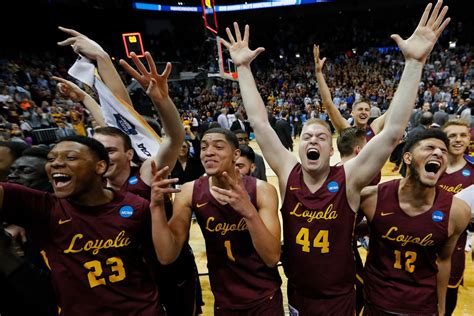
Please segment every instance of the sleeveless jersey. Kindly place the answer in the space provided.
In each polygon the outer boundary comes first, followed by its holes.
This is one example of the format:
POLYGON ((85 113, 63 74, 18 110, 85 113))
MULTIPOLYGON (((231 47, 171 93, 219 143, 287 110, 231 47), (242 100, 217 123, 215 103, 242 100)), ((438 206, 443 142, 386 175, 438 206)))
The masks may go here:
MULTIPOLYGON (((468 162, 464 167, 457 171, 449 174, 445 172, 438 181, 438 186, 453 195, 458 193, 472 184, 474 184, 474 166, 468 162)), ((467 239, 467 231, 464 231, 460 236, 452 255, 451 262, 451 270, 450 274, 449 287, 456 288, 462 283, 465 266, 465 246, 467 239)))
MULTIPOLYGON (((247 308, 257 305, 280 289, 281 281, 277 268, 269 268, 262 260, 255 249, 244 218, 229 205, 221 205, 211 194, 209 188, 209 180, 208 176, 203 176, 194 182, 192 202, 192 207, 202 231, 205 240, 210 283, 214 295, 216 308, 247 308)), ((244 176, 243 181, 253 206, 257 207, 256 184, 256 178, 244 176)))
POLYGON ((284 202, 281 209, 283 221, 284 244, 283 248, 282 261, 289 284, 300 294, 312 298, 332 297, 347 294, 354 289, 355 279, 355 265, 352 245, 355 214, 351 209, 347 200, 344 166, 332 166, 329 175, 321 187, 315 193, 311 193, 303 180, 302 167, 298 162, 291 172, 288 178, 284 202))
POLYGON ((432 207, 427 211, 416 216, 409 216, 399 207, 398 190, 400 180, 396 179, 379 185, 376 208, 373 220, 369 222, 370 232, 369 252, 365 266, 365 296, 370 303, 387 312, 407 314, 412 313, 437 313, 437 274, 438 270, 436 262, 437 254, 441 247, 448 238, 448 227, 452 196, 440 189, 436 188, 436 196, 432 207))
POLYGON ((365 137, 367 142, 369 141, 376 135, 374 131, 373 130, 370 125, 367 125, 366 130, 366 135, 365 137))

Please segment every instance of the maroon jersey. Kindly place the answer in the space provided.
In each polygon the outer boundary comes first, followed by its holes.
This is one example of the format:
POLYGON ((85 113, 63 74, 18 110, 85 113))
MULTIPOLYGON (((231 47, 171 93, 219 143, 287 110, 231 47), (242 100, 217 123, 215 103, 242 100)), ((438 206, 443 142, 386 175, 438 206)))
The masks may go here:
MULTIPOLYGON (((149 263, 153 267, 153 271, 160 293, 161 302, 165 305, 168 315, 180 315, 188 313, 187 310, 193 310, 195 305, 201 306, 201 290, 194 255, 188 241, 183 246, 179 256, 173 263, 167 265, 163 265, 156 259, 154 248, 146 249, 148 252, 149 263)), ((129 178, 122 186, 121 191, 135 194, 149 201, 151 198, 151 187, 144 182, 140 175, 140 167, 132 167, 129 178)), ((171 195, 165 195, 164 203, 166 215, 168 220, 172 217, 173 211, 173 207, 171 195)))
MULTIPOLYGON (((192 207, 202 231, 205 240, 209 274, 211 288, 214 295, 216 308, 235 308, 239 309, 248 308, 258 304, 280 290, 281 280, 277 268, 269 268, 262 260, 255 249, 244 218, 229 205, 221 205, 211 194, 209 188, 209 180, 208 176, 203 176, 194 182, 192 202, 192 207)), ((257 209, 257 202, 256 178, 244 176, 243 181, 252 203, 257 209)))
POLYGON ((376 135, 374 131, 373 130, 370 125, 367 125, 366 130, 366 135, 365 137, 367 142, 369 141, 376 135))
POLYGON ((303 180, 301 164, 297 163, 289 175, 282 210, 284 241, 282 261, 289 282, 300 294, 314 298, 337 296, 349 293, 354 290, 355 276, 355 265, 352 245, 355 214, 350 207, 347 200, 344 165, 331 167, 329 175, 323 185, 314 193, 310 192, 303 180))
MULTIPOLYGON (((449 174, 445 172, 438 181, 438 186, 453 195, 461 191, 474 183, 474 166, 469 163, 467 163, 464 167, 457 171, 449 174)), ((465 266, 465 246, 467 239, 467 231, 464 231, 459 238, 451 258, 451 270, 450 274, 449 287, 456 288, 462 283, 465 266)))
POLYGON ((440 189, 436 188, 436 196, 432 207, 427 211, 416 216, 409 216, 399 207, 398 190, 400 179, 384 182, 378 186, 377 204, 373 219, 369 222, 370 232, 369 252, 365 266, 365 281, 364 288, 367 300, 378 308, 387 312, 407 314, 414 313, 428 313, 437 314, 437 274, 438 270, 436 262, 438 252, 448 238, 448 227, 452 196, 440 189))
POLYGON ((132 167, 131 170, 130 175, 126 182, 122 185, 121 190, 123 192, 129 192, 141 197, 149 201, 151 197, 151 190, 150 186, 145 183, 140 176, 140 167, 132 167))
POLYGON ((3 208, 1 212, 2 219, 31 229, 33 236, 43 250, 46 261, 52 272, 52 278, 62 315, 158 315, 158 291, 151 279, 144 264, 141 246, 150 242, 151 236, 150 210, 147 201, 132 194, 114 193, 114 198, 110 203, 92 207, 78 205, 66 199, 59 199, 51 194, 26 188, 22 186, 2 183, 4 194, 3 208))

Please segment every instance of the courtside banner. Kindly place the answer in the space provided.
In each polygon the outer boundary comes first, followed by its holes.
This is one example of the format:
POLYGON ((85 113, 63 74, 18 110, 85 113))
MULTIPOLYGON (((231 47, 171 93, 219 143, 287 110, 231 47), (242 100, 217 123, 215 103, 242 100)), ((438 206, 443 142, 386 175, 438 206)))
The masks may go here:
POLYGON ((102 81, 93 63, 88 59, 81 56, 68 71, 68 74, 80 81, 90 86, 95 88, 99 97, 100 101, 101 110, 107 125, 116 127, 120 129, 125 133, 130 136, 132 143, 134 149, 142 160, 149 158, 157 154, 160 147, 161 139, 143 118, 132 106, 112 93, 102 81))

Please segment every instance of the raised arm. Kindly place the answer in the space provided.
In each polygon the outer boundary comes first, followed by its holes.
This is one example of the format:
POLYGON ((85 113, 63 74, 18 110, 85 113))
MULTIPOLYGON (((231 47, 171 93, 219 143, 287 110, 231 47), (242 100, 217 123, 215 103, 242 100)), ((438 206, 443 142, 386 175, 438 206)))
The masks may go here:
POLYGON ((314 45, 313 50, 314 59, 315 65, 315 73, 317 81, 319 86, 319 90, 322 100, 323 105, 327 110, 327 112, 332 123, 338 133, 342 130, 350 126, 349 122, 343 117, 332 100, 331 94, 326 82, 322 71, 326 58, 320 59, 319 45, 314 45))
POLYGON ((193 183, 187 183, 182 186, 182 190, 169 187, 171 184, 176 183, 179 179, 165 179, 166 175, 170 169, 165 167, 157 171, 155 163, 153 161, 152 166, 153 181, 151 185, 151 201, 150 205, 152 226, 152 237, 156 255, 161 264, 169 264, 175 261, 179 254, 185 242, 188 238, 191 221, 191 204, 193 183), (172 193, 177 193, 173 207, 173 215, 169 222, 168 222, 164 205, 164 195, 172 193))
POLYGON ((346 173, 346 178, 348 182, 349 202, 352 207, 358 207, 358 192, 379 172, 400 139, 411 115, 415 103, 417 91, 425 61, 440 35, 451 19, 444 19, 448 9, 446 5, 441 11, 442 1, 438 1, 430 16, 432 4, 428 4, 416 29, 409 39, 404 40, 398 35, 391 36, 395 41, 405 57, 405 67, 397 90, 390 106, 397 115, 387 115, 385 126, 381 133, 375 136, 362 150, 359 155, 345 163, 346 173), (364 163, 368 161, 372 163, 364 163))
POLYGON ((439 314, 444 316, 445 308, 445 301, 451 266, 451 257, 459 237, 466 228, 470 221, 470 210, 467 204, 463 201, 455 197, 452 204, 450 212, 448 234, 449 232, 449 238, 442 247, 438 255, 437 263, 438 267, 437 282, 438 304, 439 314))
POLYGON ((259 145, 266 160, 280 179, 280 187, 285 186, 289 174, 294 166, 297 162, 296 158, 289 152, 285 148, 281 143, 276 133, 269 123, 267 114, 264 103, 258 91, 251 69, 250 64, 265 49, 260 47, 255 50, 250 50, 248 45, 249 39, 249 25, 245 26, 244 38, 242 39, 238 24, 234 23, 236 39, 235 40, 229 28, 226 29, 230 41, 221 40, 229 51, 234 65, 237 66, 238 77, 242 99, 247 114, 251 125, 255 133, 258 145, 259 145))
POLYGON ((111 90, 113 94, 117 96, 132 106, 132 102, 128 92, 123 82, 108 53, 97 43, 86 36, 72 29, 61 27, 57 28, 71 36, 65 40, 57 43, 61 46, 71 45, 71 46, 76 53, 86 57, 97 62, 98 71, 101 78, 107 87, 111 90))
POLYGON ((272 185, 257 179, 257 203, 258 211, 254 206, 249 199, 248 193, 243 184, 241 176, 237 168, 235 169, 235 177, 231 178, 225 171, 223 174, 230 185, 230 189, 225 189, 214 186, 211 188, 214 192, 216 199, 223 204, 227 203, 233 207, 235 211, 242 215, 246 222, 250 233, 253 245, 260 256, 267 266, 271 267, 275 267, 280 259, 281 250, 280 235, 280 224, 278 214, 278 196, 276 190, 272 185))
POLYGON ((143 88, 152 101, 157 111, 161 118, 162 124, 166 135, 163 139, 160 149, 156 156, 146 160, 142 165, 140 172, 141 177, 146 184, 152 183, 151 168, 151 162, 155 161, 159 169, 166 166, 173 168, 176 162, 180 148, 184 139, 184 128, 177 110, 168 93, 168 85, 167 81, 172 69, 171 63, 167 63, 166 67, 162 74, 158 74, 155 63, 150 53, 146 51, 145 55, 148 65, 149 71, 133 52, 131 55, 134 63, 138 70, 133 69, 125 60, 120 60, 120 63, 129 74, 140 83, 143 88))
POLYGON ((60 92, 67 97, 76 102, 81 102, 85 106, 97 123, 101 127, 107 126, 101 110, 99 105, 93 98, 74 83, 68 80, 59 77, 53 76, 51 78, 59 82, 58 87, 60 92))

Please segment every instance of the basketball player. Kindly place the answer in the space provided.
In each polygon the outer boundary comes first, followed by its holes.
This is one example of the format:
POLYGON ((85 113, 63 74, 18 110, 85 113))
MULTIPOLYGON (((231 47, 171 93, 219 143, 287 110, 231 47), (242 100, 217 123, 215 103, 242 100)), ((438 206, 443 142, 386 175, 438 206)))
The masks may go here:
MULTIPOLYGON (((322 71, 326 58, 320 59, 319 45, 314 45, 313 50, 315 65, 315 72, 323 104, 326 109, 332 123, 338 133, 339 133, 344 129, 350 126, 349 122, 343 117, 334 103, 333 103, 329 88, 326 82, 322 71)), ((376 119, 370 124, 368 124, 370 116, 370 101, 364 100, 358 100, 352 106, 352 116, 354 119, 354 126, 365 131, 366 131, 366 139, 368 141, 381 131, 384 125, 387 112, 376 119)))
MULTIPOLYGON (((177 192, 173 207, 173 217, 167 223, 162 199, 151 200, 153 240, 159 260, 164 264, 172 263, 179 253, 184 242, 188 239, 192 213, 194 212, 205 240, 210 282, 215 299, 214 311, 216 315, 283 315, 282 295, 280 290, 281 280, 276 266, 280 257, 280 225, 277 212, 278 200, 276 189, 271 185, 254 177, 240 176, 234 162, 239 158, 238 140, 233 132, 222 128, 212 128, 205 132, 201 141, 201 158, 206 174, 197 180, 185 183, 180 189, 167 189, 166 185, 176 182, 176 179, 157 181, 152 188, 152 193, 163 191, 164 193, 177 192)), ((161 169, 155 177, 159 180, 169 168, 161 169)))
MULTIPOLYGON (((448 166, 445 173, 439 179, 438 184, 441 188, 453 195, 458 193, 470 185, 474 184, 474 166, 470 163, 466 161, 464 154, 470 143, 470 132, 468 123, 459 119, 455 119, 447 122, 441 129, 447 134, 449 140, 448 155, 448 166)), ((456 307, 459 286, 463 284, 463 277, 465 266, 465 246, 467 239, 467 231, 464 231, 459 239, 453 253, 451 261, 451 269, 446 301, 446 308, 445 315, 451 315, 456 307)))
POLYGON ((251 176, 256 168, 255 163, 255 154, 252 148, 246 145, 239 145, 239 149, 240 153, 239 157, 236 162, 236 166, 242 176, 246 175, 247 176, 251 176))
POLYGON ((104 188, 102 178, 107 170, 109 161, 107 152, 103 145, 94 139, 78 136, 72 136, 59 141, 49 153, 46 171, 53 185, 55 195, 23 187, 18 185, 2 183, 0 187, 0 219, 31 229, 44 254, 45 260, 50 268, 61 315, 164 315, 158 303, 158 290, 150 277, 140 249, 150 241, 150 214, 148 201, 130 193, 122 193, 104 188))
POLYGON ((438 187, 436 183, 447 168, 449 140, 442 131, 435 129, 421 132, 408 140, 404 148, 403 161, 407 166, 406 178, 394 180, 375 186, 364 188, 361 198, 361 207, 369 222, 370 234, 369 252, 365 266, 365 282, 364 287, 366 303, 365 315, 431 315, 444 314, 446 292, 451 264, 451 256, 458 238, 470 221, 470 211, 465 203, 438 187))
MULTIPOLYGON (((168 165, 172 168, 176 162, 179 150, 184 138, 184 128, 180 121, 179 114, 169 95, 167 80, 171 71, 171 64, 168 64, 162 75, 158 74, 152 56, 146 51, 147 65, 151 65, 148 70, 134 53, 131 58, 136 65, 138 72, 124 61, 120 62, 127 72, 140 83, 152 100, 162 120, 164 130, 167 136, 163 138, 159 152, 136 167, 131 166, 134 153, 130 137, 118 128, 105 126, 96 129, 93 137, 104 145, 109 153, 110 167, 105 175, 107 186, 114 189, 132 193, 150 201, 151 167, 152 160, 160 166, 168 165)), ((162 294, 162 300, 166 307, 168 315, 193 315, 200 310, 201 303, 201 291, 195 261, 190 247, 187 242, 177 263, 166 267, 160 266, 156 272, 162 294)), ((56 78, 67 89, 61 88, 71 97, 75 97, 79 100, 87 100, 86 106, 96 114, 98 105, 82 90, 76 84, 64 79, 56 78)), ((90 40, 81 42, 80 51, 85 50, 92 51, 90 40)), ((168 209, 168 217, 171 217, 171 201, 167 201, 168 209)), ((99 118, 103 115, 99 114, 99 118)))
POLYGON ((426 9, 417 28, 409 39, 403 40, 397 35, 392 36, 405 57, 405 68, 391 106, 398 115, 388 115, 385 128, 368 143, 357 156, 338 167, 330 167, 330 157, 333 153, 331 131, 325 122, 315 119, 308 120, 303 127, 299 148, 300 163, 293 155, 285 150, 269 123, 263 101, 258 92, 250 67, 251 61, 265 49, 259 48, 253 51, 248 48, 249 32, 248 25, 242 38, 238 25, 234 22, 235 36, 227 29, 230 42, 222 41, 229 50, 237 69, 242 98, 258 143, 267 161, 278 177, 282 202, 283 229, 284 241, 282 260, 288 280, 288 295, 290 314, 295 315, 355 315, 355 294, 354 287, 355 269, 352 248, 352 239, 355 213, 359 208, 361 191, 380 170, 401 137, 414 105, 418 86, 424 64, 437 39, 450 20, 444 20, 446 9, 440 12, 442 2, 438 2, 430 16, 431 3, 426 9))
MULTIPOLYGON (((337 147, 341 157, 341 161, 336 165, 340 166, 351 159, 357 156, 365 145, 367 144, 366 135, 365 131, 356 127, 349 127, 340 131, 337 140, 337 147)), ((364 285, 363 270, 363 263, 357 247, 357 238, 360 236, 364 236, 368 235, 367 225, 366 220, 363 220, 364 216, 363 212, 358 212, 356 217, 354 233, 353 246, 356 268, 356 315, 359 315, 364 305, 363 289, 364 285)), ((381 176, 380 172, 369 185, 376 185, 379 183, 381 176)))

